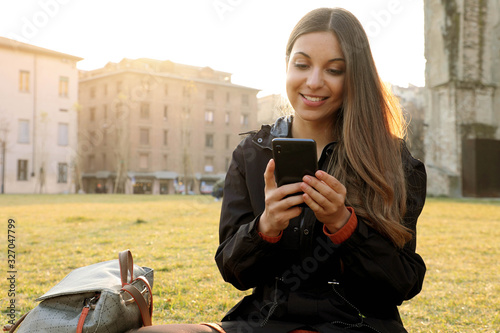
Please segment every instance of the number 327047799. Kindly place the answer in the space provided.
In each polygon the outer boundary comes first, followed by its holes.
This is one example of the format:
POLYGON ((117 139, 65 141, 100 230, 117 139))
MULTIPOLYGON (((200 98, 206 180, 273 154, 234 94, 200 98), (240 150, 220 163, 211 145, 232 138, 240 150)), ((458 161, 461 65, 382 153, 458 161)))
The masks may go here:
POLYGON ((16 252, 15 250, 16 248, 15 225, 15 220, 9 218, 8 223, 8 230, 7 228, 8 234, 8 266, 9 270, 14 270, 15 268, 16 260, 15 256, 16 252))

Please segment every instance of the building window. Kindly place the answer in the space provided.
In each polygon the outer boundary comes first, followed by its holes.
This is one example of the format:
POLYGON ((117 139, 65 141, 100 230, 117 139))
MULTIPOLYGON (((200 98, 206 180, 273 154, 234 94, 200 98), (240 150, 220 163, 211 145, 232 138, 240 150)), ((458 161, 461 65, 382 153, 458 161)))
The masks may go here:
POLYGON ((139 168, 142 169, 147 169, 148 167, 148 156, 149 158, 148 154, 142 153, 140 154, 139 155, 139 168))
POLYGON ((214 99, 214 90, 207 90, 206 93, 206 100, 213 101, 214 99))
POLYGON ((18 143, 29 143, 30 141, 30 131, 29 120, 19 120, 18 127, 18 143))
POLYGON ((168 84, 165 84, 164 87, 164 95, 167 96, 168 94, 168 84))
POLYGON ((151 84, 150 80, 149 80, 146 78, 145 77, 142 81, 142 90, 146 92, 146 94, 149 94, 151 91, 151 84))
POLYGON ((229 149, 230 147, 231 135, 227 134, 225 140, 225 145, 226 149, 229 149))
POLYGON ((149 129, 143 129, 145 128, 141 129, 140 130, 140 144, 143 145, 149 145, 149 129))
POLYGON ((60 76, 59 81, 59 96, 62 97, 68 97, 69 85, 69 79, 68 77, 60 76))
POLYGON ((102 155, 102 170, 108 170, 106 169, 107 163, 107 156, 104 152, 102 155))
POLYGON ((90 98, 93 98, 91 99, 95 98, 96 94, 96 90, 95 87, 91 87, 90 90, 90 98))
POLYGON ((242 114, 240 118, 240 124, 245 127, 249 126, 248 125, 249 120, 249 116, 246 114, 242 114))
POLYGON ((107 114, 108 108, 107 110, 107 105, 103 105, 103 118, 106 119, 107 119, 107 114))
POLYGON ((190 117, 191 109, 187 107, 183 107, 182 109, 182 113, 183 113, 185 119, 189 119, 190 117))
POLYGON ((145 102, 142 102, 140 106, 140 117, 143 119, 149 119, 150 111, 150 107, 149 103, 145 102))
POLYGON ((163 170, 168 170, 168 155, 164 154, 163 157, 163 170))
POLYGON ((68 112, 68 110, 66 109, 59 109, 60 112, 68 112))
POLYGON ((242 97, 242 105, 249 105, 249 96, 247 94, 243 94, 242 97))
POLYGON ((104 84, 103 91, 104 96, 107 96, 108 94, 108 85, 106 84, 104 84))
POLYGON ((168 116, 168 107, 166 104, 164 107, 163 113, 163 117, 165 121, 167 120, 168 116))
POLYGON ((68 127, 69 127, 67 123, 59 123, 58 126, 58 145, 63 146, 67 146, 69 142, 68 136, 69 132, 68 131, 68 127))
POLYGON ((206 134, 205 139, 205 147, 209 148, 213 148, 214 142, 214 134, 206 134))
POLYGON ((102 142, 103 146, 106 146, 107 144, 107 129, 105 128, 103 128, 102 133, 102 142))
POLYGON ((66 163, 58 163, 58 183, 67 183, 68 169, 68 164, 66 163))
POLYGON ((189 147, 191 142, 191 132, 188 130, 181 130, 181 141, 183 145, 184 146, 189 147))
POLYGON ((123 92, 122 91, 122 81, 117 81, 116 86, 117 93, 123 92))
POLYGON ((225 161, 225 170, 227 171, 229 168, 230 163, 230 159, 228 158, 226 158, 225 161))
POLYGON ((17 171, 17 180, 20 181, 25 181, 27 180, 28 170, 28 160, 18 160, 17 171))
POLYGON ((226 103, 230 103, 230 93, 228 92, 226 92, 226 103))
POLYGON ((29 84, 30 72, 28 71, 21 70, 19 74, 19 91, 22 92, 29 92, 29 84))
POLYGON ((164 130, 163 133, 163 145, 166 146, 168 145, 168 130, 164 130))
POLYGON ((184 86, 183 89, 183 97, 189 98, 191 95, 191 88, 188 86, 184 86))
POLYGON ((95 156, 93 155, 89 155, 88 158, 88 169, 92 171, 95 169, 95 156))
POLYGON ((205 122, 208 124, 213 124, 214 122, 214 111, 210 110, 206 110, 208 111, 205 111, 205 122))
POLYGON ((95 121, 95 116, 96 108, 94 107, 95 108, 90 108, 90 121, 95 121))
POLYGON ((206 156, 205 158, 204 171, 208 173, 213 172, 214 170, 214 157, 212 156, 206 156))
POLYGON ((125 116, 125 110, 123 106, 123 103, 119 102, 121 103, 117 103, 116 106, 115 112, 117 120, 118 119, 120 119, 125 116))
POLYGON ((96 131, 93 130, 88 132, 88 137, 92 144, 95 145, 99 144, 99 140, 96 135, 96 131))
POLYGON ((225 124, 228 125, 229 125, 230 121, 230 114, 231 113, 227 112, 225 114, 225 124))

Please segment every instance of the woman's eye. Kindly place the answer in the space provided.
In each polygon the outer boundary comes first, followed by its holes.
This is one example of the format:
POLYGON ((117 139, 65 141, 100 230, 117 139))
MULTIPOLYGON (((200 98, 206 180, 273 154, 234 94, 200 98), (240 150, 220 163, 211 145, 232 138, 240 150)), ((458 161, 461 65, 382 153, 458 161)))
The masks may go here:
POLYGON ((335 75, 340 75, 344 72, 342 70, 336 69, 329 69, 326 71, 330 74, 335 75))
POLYGON ((297 63, 295 63, 294 66, 299 69, 306 69, 308 67, 307 64, 297 63))

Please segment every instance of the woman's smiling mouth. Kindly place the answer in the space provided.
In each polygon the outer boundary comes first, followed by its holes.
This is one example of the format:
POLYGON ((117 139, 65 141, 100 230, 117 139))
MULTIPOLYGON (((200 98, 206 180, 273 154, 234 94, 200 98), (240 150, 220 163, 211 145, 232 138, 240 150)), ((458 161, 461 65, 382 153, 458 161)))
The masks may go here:
POLYGON ((300 94, 304 103, 309 106, 318 106, 323 104, 329 97, 325 97, 308 95, 300 94))

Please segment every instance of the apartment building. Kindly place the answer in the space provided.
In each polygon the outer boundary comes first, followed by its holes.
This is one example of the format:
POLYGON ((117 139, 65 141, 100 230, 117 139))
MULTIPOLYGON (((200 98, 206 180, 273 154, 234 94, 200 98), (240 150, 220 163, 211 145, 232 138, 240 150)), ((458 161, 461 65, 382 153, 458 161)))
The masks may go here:
POLYGON ((75 66, 82 58, 0 37, 0 185, 1 193, 67 193, 75 191, 74 164, 77 148, 77 112, 75 108, 77 101, 78 72, 75 66))
POLYGON ((80 73, 79 92, 81 109, 79 113, 79 152, 84 192, 168 194, 175 193, 210 193, 213 184, 224 176, 230 162, 232 152, 241 139, 240 133, 257 128, 257 89, 236 85, 231 82, 231 74, 206 67, 199 67, 151 59, 124 59, 118 63, 109 63, 102 68, 80 73))
POLYGON ((293 110, 287 98, 279 94, 273 94, 265 96, 258 99, 258 114, 257 119, 258 123, 265 124, 273 124, 276 120, 279 117, 293 113, 293 110))

